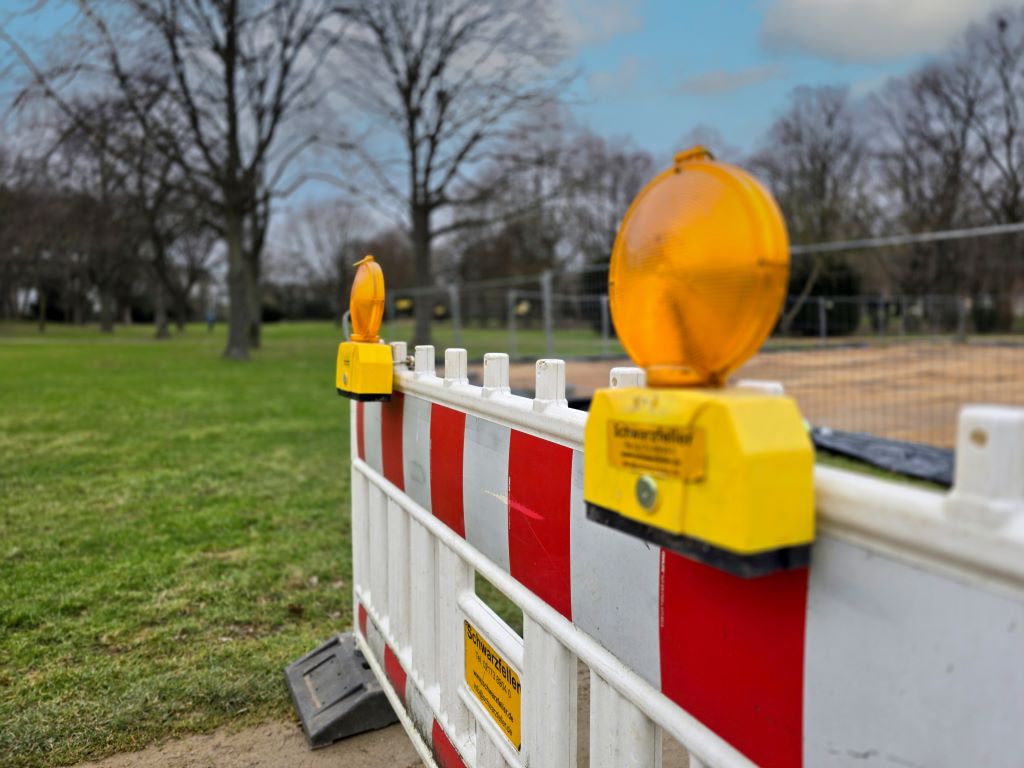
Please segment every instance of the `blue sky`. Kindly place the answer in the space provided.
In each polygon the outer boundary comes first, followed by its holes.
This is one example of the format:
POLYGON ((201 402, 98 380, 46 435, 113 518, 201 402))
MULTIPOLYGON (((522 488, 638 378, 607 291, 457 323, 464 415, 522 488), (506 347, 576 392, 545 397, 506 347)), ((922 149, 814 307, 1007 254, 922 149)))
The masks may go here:
MULTIPOLYGON (((966 27, 1003 3, 996 0, 540 0, 551 4, 568 40, 566 64, 579 72, 570 108, 580 122, 601 135, 625 139, 654 153, 658 163, 667 163, 700 125, 716 130, 727 147, 711 146, 724 159, 737 159, 722 150, 735 147, 742 155, 754 149, 775 117, 786 107, 788 94, 799 85, 844 84, 863 96, 947 48, 966 27)), ((46 51, 47 39, 74 15, 68 5, 29 0, 0 0, 0 24, 36 54, 46 51)), ((334 192, 315 183, 303 189, 296 199, 330 195, 334 192)), ((13 80, 0 87, 0 100, 13 85, 13 80)))
POLYGON ((716 128, 726 142, 745 152, 754 148, 775 116, 785 108, 788 93, 798 85, 847 84, 858 95, 866 94, 944 49, 970 22, 984 16, 996 3, 986 0, 653 0, 642 2, 613 0, 561 0, 575 44, 570 60, 580 68, 579 99, 572 110, 584 124, 604 135, 630 137, 664 162, 698 123, 716 128))

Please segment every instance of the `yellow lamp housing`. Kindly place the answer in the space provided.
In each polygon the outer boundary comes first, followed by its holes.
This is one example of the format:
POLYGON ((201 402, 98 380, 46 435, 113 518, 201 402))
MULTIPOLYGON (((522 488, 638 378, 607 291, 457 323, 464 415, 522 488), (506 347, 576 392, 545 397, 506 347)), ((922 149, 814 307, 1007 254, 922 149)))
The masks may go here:
POLYGON ((636 388, 598 390, 592 400, 584 437, 584 492, 588 518, 742 577, 752 577, 807 564, 814 533, 813 500, 813 450, 798 409, 792 399, 741 390, 636 388))
POLYGON ((385 294, 383 272, 372 256, 368 255, 358 262, 350 298, 351 338, 339 345, 336 369, 336 388, 339 395, 362 401, 385 401, 390 399, 393 385, 393 367, 391 349, 380 341, 379 330, 383 318, 385 294))
POLYGON ((620 225, 609 268, 610 307, 620 341, 636 364, 645 369, 650 386, 597 391, 593 397, 584 438, 584 497, 589 518, 744 578, 806 565, 814 536, 813 449, 796 404, 789 398, 724 388, 727 377, 753 355, 771 332, 785 296, 789 264, 788 240, 781 214, 767 190, 741 169, 714 161, 707 149, 698 147, 677 155, 673 167, 658 175, 640 191, 620 225))

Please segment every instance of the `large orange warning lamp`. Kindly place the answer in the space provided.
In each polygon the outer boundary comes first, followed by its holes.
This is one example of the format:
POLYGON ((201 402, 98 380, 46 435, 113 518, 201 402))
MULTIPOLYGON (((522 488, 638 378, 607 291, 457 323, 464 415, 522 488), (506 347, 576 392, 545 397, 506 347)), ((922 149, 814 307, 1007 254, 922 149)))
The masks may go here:
POLYGON ((625 215, 614 246, 609 271, 610 305, 617 333, 633 361, 647 372, 648 387, 601 390, 594 394, 586 429, 584 494, 589 518, 747 578, 806 564, 813 535, 813 451, 797 407, 791 399, 724 387, 729 376, 758 350, 776 322, 787 289, 789 244, 781 214, 769 193, 750 175, 736 167, 716 162, 703 146, 676 155, 674 165, 645 185, 625 215))
POLYGON ((352 328, 351 338, 339 345, 336 370, 336 386, 338 394, 362 401, 389 400, 392 390, 393 367, 390 347, 381 343, 379 332, 383 318, 385 294, 383 272, 372 255, 368 255, 358 262, 350 297, 350 317, 352 328))

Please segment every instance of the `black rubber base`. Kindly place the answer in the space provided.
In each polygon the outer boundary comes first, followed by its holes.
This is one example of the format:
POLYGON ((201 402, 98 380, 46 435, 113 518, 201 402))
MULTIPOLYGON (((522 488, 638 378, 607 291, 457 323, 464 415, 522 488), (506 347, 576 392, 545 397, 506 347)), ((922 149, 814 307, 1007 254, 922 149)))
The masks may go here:
POLYGON ((776 549, 752 554, 742 554, 720 548, 695 538, 679 534, 674 534, 633 520, 608 509, 586 502, 587 519, 658 545, 684 556, 742 578, 755 578, 779 571, 789 570, 808 566, 810 559, 810 545, 801 545, 776 549))
POLYGON ((356 734, 388 726, 398 720, 379 683, 360 652, 352 633, 346 633, 335 637, 302 658, 285 668, 285 678, 310 746, 315 749, 356 734))
POLYGON ((391 400, 391 394, 365 394, 349 392, 339 388, 335 391, 340 395, 347 398, 361 402, 386 402, 391 400))

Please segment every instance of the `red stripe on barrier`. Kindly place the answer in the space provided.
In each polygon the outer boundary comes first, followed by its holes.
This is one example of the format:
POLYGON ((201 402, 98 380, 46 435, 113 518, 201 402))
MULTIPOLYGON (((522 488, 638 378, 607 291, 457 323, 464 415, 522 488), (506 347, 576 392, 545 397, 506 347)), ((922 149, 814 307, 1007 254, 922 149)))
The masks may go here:
POLYGON ((463 499, 463 464, 465 429, 465 413, 433 403, 431 410, 430 439, 431 504, 433 514, 455 532, 465 538, 463 499))
POLYGON ((365 460, 365 427, 364 406, 364 402, 356 402, 356 421, 354 427, 356 431, 357 455, 361 460, 365 460))
POLYGON ((360 631, 364 638, 367 638, 367 613, 361 602, 358 606, 358 624, 360 631))
POLYGON ((440 768, 467 768, 458 752, 452 744, 441 726, 435 719, 432 728, 432 743, 434 756, 440 768))
POLYGON ((569 522, 571 490, 572 449, 517 431, 513 430, 510 437, 509 470, 509 557, 511 574, 532 592, 571 620, 571 592, 569 522))
POLYGON ((406 703, 406 673, 397 656, 389 645, 385 645, 385 651, 384 666, 386 675, 392 686, 401 700, 404 706, 406 703))
POLYGON ((384 476, 400 489, 404 491, 403 446, 403 426, 404 395, 399 392, 393 392, 390 400, 381 404, 381 437, 383 472, 384 476))
POLYGON ((779 573, 755 579, 743 579, 663 550, 661 567, 660 626, 662 692, 760 766, 799 768, 802 763, 803 664, 808 573, 807 569, 779 573))

